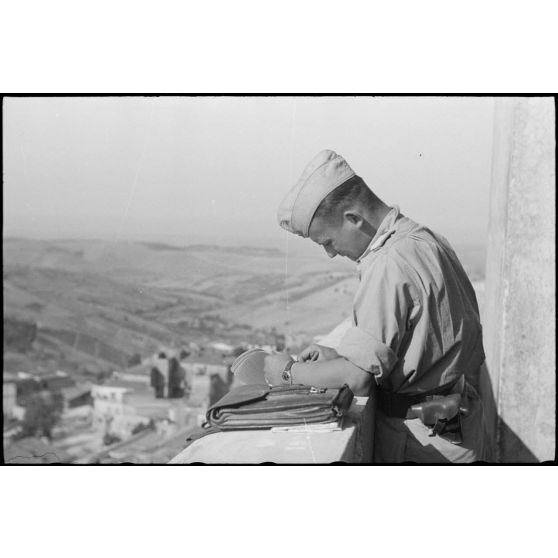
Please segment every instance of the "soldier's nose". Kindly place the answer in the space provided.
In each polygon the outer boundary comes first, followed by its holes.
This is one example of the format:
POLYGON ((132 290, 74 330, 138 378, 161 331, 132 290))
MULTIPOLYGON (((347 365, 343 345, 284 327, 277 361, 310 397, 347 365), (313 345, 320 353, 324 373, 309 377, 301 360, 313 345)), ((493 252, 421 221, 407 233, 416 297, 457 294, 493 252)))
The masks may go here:
POLYGON ((337 253, 333 248, 329 247, 325 247, 325 250, 328 256, 331 258, 335 257, 337 254, 337 253))

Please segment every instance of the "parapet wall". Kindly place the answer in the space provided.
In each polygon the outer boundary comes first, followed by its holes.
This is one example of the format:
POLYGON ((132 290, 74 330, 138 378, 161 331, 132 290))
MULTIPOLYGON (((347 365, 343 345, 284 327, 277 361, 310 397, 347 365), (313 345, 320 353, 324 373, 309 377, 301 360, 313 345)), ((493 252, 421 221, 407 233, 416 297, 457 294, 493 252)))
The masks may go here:
POLYGON ((486 301, 483 319, 488 372, 481 389, 488 415, 500 462, 533 462, 555 459, 555 399, 556 377, 555 334, 555 107, 553 98, 506 98, 495 100, 494 140, 486 285, 486 301))

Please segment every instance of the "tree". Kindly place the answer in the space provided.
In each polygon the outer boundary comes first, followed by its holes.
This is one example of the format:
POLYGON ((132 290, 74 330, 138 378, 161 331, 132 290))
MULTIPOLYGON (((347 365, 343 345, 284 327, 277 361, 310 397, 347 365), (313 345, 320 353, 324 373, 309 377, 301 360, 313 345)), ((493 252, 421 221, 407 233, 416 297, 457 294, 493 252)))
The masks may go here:
POLYGON ((33 395, 27 400, 27 404, 22 426, 22 433, 23 437, 40 435, 46 437, 50 440, 52 437, 52 429, 59 421, 61 416, 63 405, 63 400, 60 393, 41 392, 33 395))
POLYGON ((3 334, 4 342, 4 350, 13 351, 23 353, 30 349, 36 337, 38 329, 36 323, 9 317, 4 317, 4 330, 3 334))
POLYGON ((107 446, 110 445, 117 443, 121 441, 121 438, 116 435, 112 433, 107 432, 103 437, 103 444, 107 446))
POLYGON ((135 366, 141 364, 141 355, 138 353, 134 353, 133 355, 128 358, 128 366, 130 367, 135 366))

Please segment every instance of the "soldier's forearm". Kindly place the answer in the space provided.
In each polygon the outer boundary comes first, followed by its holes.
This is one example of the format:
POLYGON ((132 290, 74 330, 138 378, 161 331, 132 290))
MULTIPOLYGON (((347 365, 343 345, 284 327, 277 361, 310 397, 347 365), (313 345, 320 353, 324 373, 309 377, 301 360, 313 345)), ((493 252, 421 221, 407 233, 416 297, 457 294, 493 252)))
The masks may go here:
POLYGON ((340 357, 335 359, 325 361, 307 362, 302 363, 298 362, 294 364, 291 370, 292 378, 294 383, 302 384, 325 388, 340 388, 346 383, 356 395, 368 395, 372 379, 371 375, 344 358, 340 357))

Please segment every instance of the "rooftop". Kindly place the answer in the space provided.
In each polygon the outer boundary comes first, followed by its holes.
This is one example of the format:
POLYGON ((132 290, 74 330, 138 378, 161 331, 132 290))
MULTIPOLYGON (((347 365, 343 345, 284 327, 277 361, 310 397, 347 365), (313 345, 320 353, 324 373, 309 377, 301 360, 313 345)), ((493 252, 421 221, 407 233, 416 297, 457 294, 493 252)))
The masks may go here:
POLYGON ((79 385, 62 388, 61 391, 65 399, 73 399, 79 397, 88 393, 91 392, 92 384, 88 382, 79 385))

